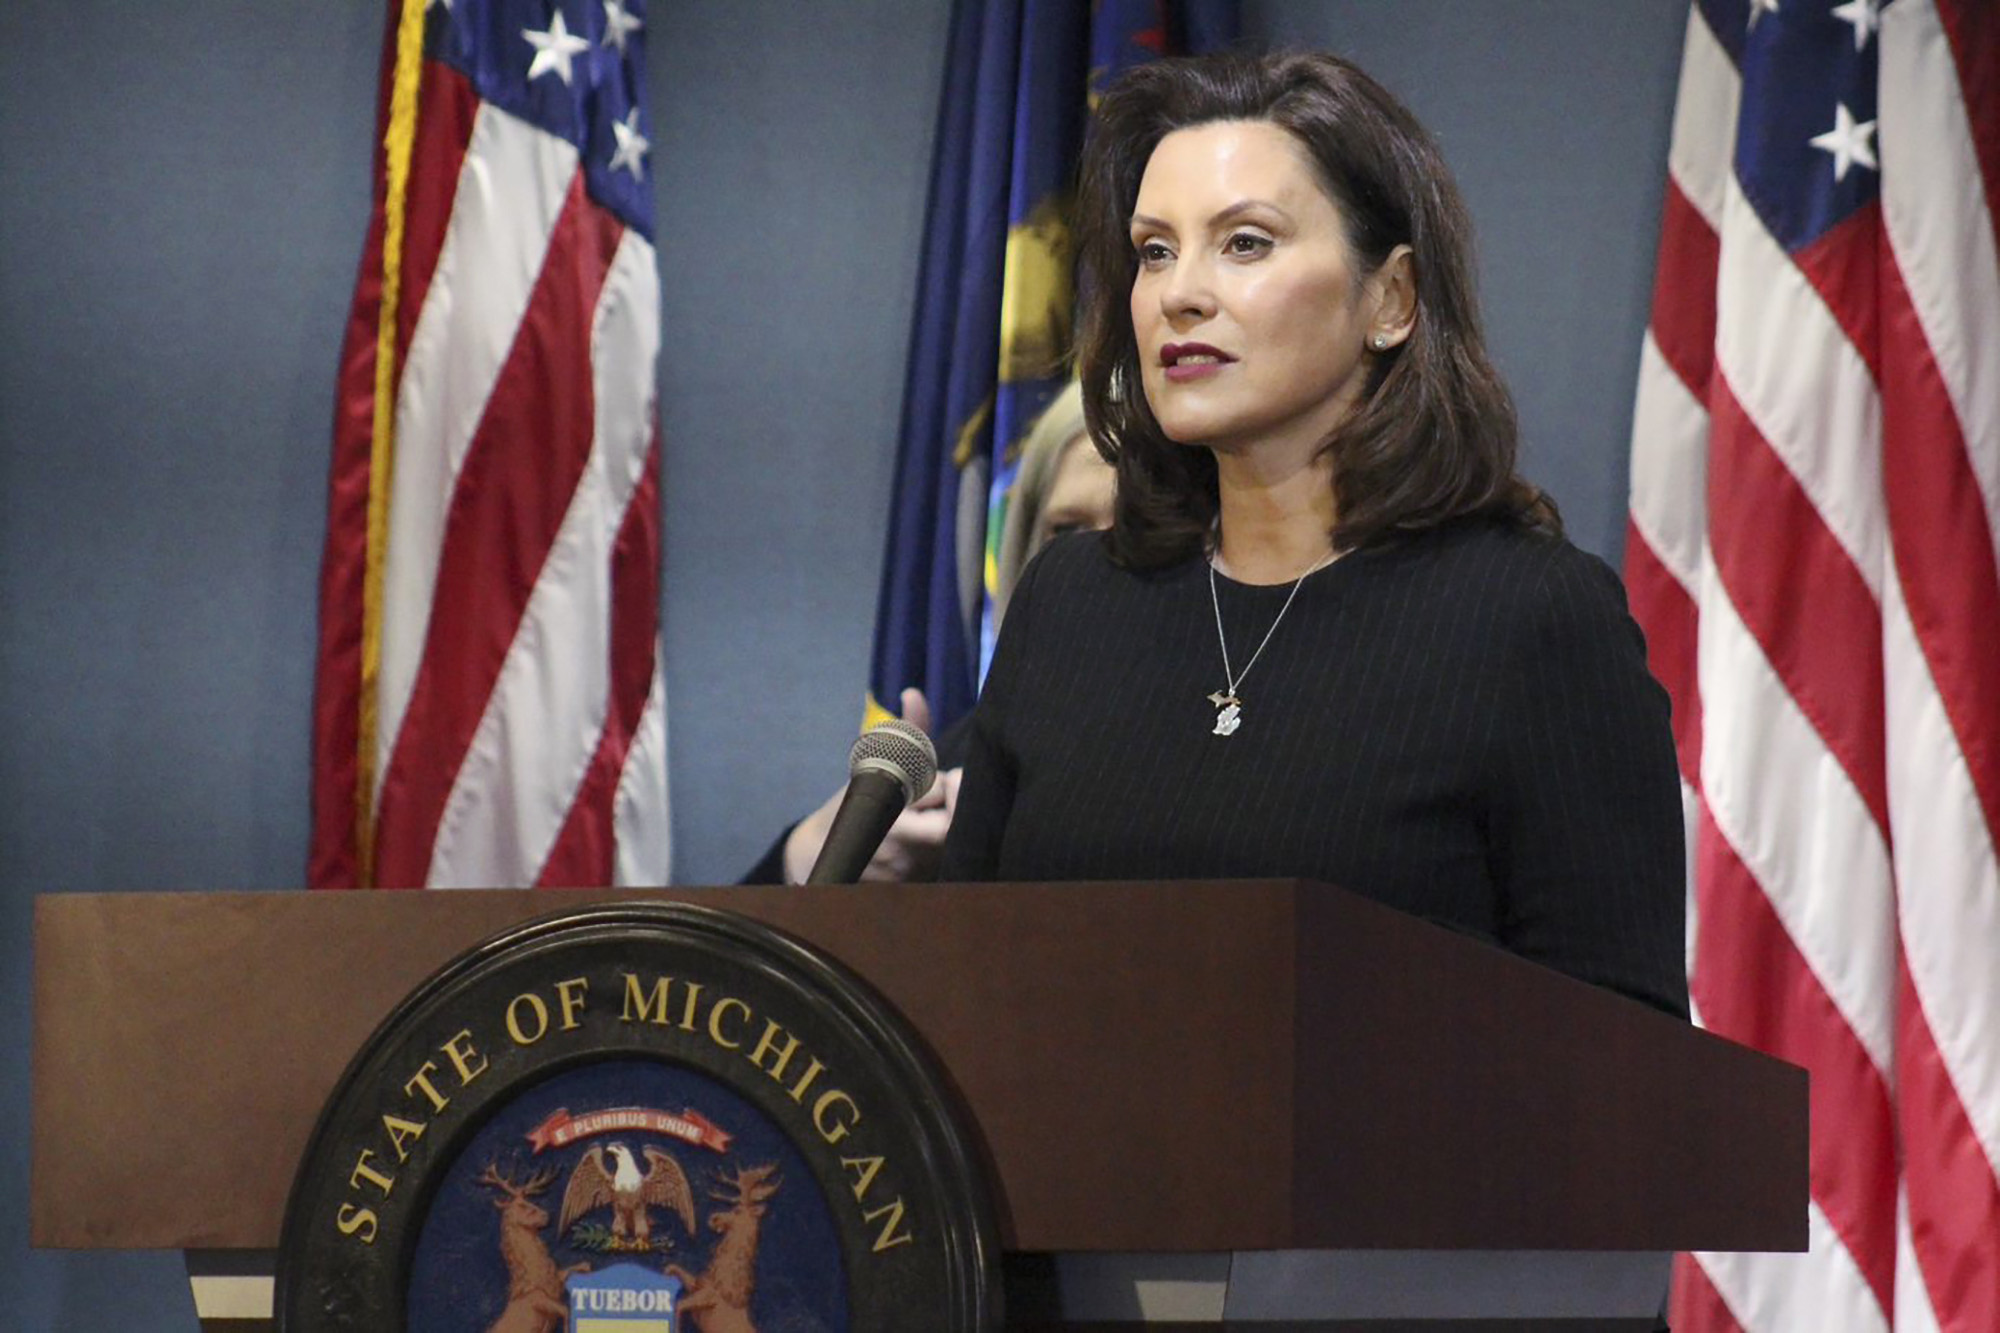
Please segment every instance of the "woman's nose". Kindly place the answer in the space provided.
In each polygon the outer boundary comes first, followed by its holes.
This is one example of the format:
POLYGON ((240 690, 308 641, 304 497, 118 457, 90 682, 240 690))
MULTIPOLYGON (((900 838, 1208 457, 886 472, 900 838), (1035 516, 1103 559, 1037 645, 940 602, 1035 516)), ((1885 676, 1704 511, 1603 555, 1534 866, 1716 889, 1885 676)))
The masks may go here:
POLYGON ((1199 257, 1183 256, 1173 265, 1161 290, 1162 309, 1167 319, 1177 322, 1200 320, 1214 313, 1215 301, 1211 270, 1199 257))

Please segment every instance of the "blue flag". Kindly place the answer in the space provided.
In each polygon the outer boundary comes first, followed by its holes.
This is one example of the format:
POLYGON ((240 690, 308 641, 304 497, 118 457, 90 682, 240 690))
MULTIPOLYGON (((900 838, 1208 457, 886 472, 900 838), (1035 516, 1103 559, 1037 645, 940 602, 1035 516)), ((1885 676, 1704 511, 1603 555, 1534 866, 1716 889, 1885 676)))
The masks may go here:
POLYGON ((1167 0, 957 0, 951 26, 901 427, 889 537, 879 595, 867 722, 879 721, 912 685, 926 691, 939 730, 970 711, 991 646, 993 581, 1006 492, 1014 477, 1014 445, 1069 375, 1073 306, 1069 202, 1090 104, 1105 83, 1134 64, 1171 52, 1209 50, 1235 38, 1232 0, 1177 4, 1167 0))

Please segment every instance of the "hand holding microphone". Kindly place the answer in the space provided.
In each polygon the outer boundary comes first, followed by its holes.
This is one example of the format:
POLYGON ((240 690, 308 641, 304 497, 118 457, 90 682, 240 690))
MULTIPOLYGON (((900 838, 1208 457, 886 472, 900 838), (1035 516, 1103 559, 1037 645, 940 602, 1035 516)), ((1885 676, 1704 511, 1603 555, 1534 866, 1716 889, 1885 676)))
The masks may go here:
MULTIPOLYGON (((830 821, 823 846, 805 879, 808 884, 852 883, 861 878, 901 815, 906 823, 920 820, 938 827, 925 830, 918 840, 934 851, 949 821, 950 782, 932 790, 937 775, 935 749, 921 727, 908 720, 892 719, 862 734, 850 753, 850 780, 830 821)), ((906 713, 928 714, 919 694, 913 702, 906 691, 906 713)))

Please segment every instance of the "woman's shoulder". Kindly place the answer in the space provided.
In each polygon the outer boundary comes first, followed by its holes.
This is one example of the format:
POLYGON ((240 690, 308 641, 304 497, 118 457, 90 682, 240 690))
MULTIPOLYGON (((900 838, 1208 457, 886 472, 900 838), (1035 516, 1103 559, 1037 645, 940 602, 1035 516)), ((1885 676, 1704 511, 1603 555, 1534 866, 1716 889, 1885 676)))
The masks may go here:
POLYGON ((1125 573, 1111 562, 1101 532, 1075 532, 1056 537, 1029 559, 1001 617, 993 659, 981 696, 981 711, 993 717, 1002 705, 991 702, 1008 696, 1011 682, 1032 663, 1062 660, 1078 650, 1078 642, 1096 627, 1123 622, 1130 617, 1125 573))
POLYGON ((1483 600, 1496 600, 1518 610, 1583 601, 1602 604, 1609 598, 1622 612, 1624 601, 1620 578, 1603 559, 1574 545, 1565 536, 1498 520, 1481 518, 1459 521, 1382 547, 1385 562, 1423 570, 1483 600))
POLYGON ((1024 592, 1032 586, 1035 596, 1042 599, 1070 596, 1098 597, 1137 587, 1153 580, 1154 576, 1128 571, 1114 562, 1106 533, 1099 531, 1077 531, 1056 536, 1032 558, 1021 580, 1024 592))
POLYGON ((1102 531, 1079 530, 1062 533, 1051 538, 1031 560, 1029 567, 1064 571, 1062 576, 1073 577, 1093 571, 1115 569, 1110 560, 1108 544, 1102 531))
POLYGON ((1602 559, 1581 549, 1562 536, 1495 521, 1461 521, 1370 547, 1364 559, 1375 568, 1372 576, 1356 581, 1387 615, 1420 620, 1437 626, 1437 632, 1484 644, 1484 651, 1502 657, 1537 654, 1562 645, 1624 639, 1634 632, 1621 579, 1602 559))
POLYGON ((1062 624, 1071 619, 1077 606, 1095 599, 1094 586, 1102 580, 1103 570, 1111 567, 1099 532, 1076 532, 1058 535, 1028 559, 1008 599, 1002 617, 998 651, 1004 656, 1010 644, 1029 634, 1028 625, 1062 624))
POLYGON ((1073 643, 1147 623, 1170 601, 1177 584, 1191 577, 1192 563, 1157 572, 1135 572, 1115 563, 1104 532, 1088 531, 1059 535, 1032 558, 1011 598, 1002 623, 1001 640, 1031 638, 1045 646, 1060 642, 1073 643))

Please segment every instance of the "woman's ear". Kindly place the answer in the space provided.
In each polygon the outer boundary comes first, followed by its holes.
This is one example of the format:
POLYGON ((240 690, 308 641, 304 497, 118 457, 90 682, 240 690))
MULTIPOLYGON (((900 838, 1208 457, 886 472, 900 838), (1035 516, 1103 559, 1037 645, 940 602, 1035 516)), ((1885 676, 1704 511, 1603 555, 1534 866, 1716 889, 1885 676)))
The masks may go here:
POLYGON ((1381 352, 1397 346, 1407 339, 1414 325, 1417 309, 1417 276, 1412 248, 1407 244, 1398 244, 1367 281, 1371 316, 1364 336, 1369 350, 1381 352))

